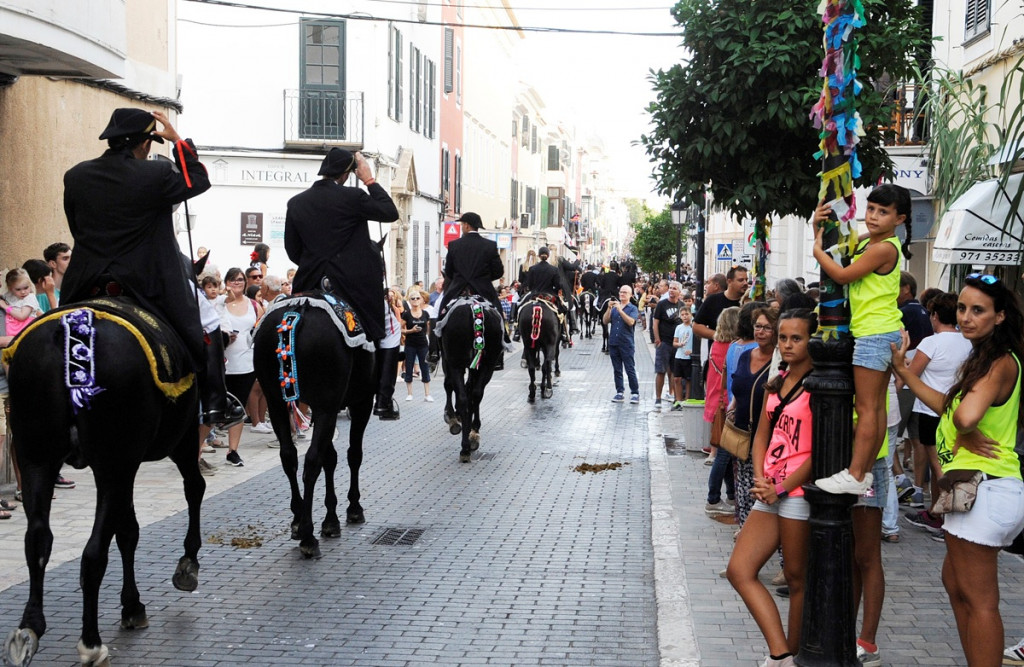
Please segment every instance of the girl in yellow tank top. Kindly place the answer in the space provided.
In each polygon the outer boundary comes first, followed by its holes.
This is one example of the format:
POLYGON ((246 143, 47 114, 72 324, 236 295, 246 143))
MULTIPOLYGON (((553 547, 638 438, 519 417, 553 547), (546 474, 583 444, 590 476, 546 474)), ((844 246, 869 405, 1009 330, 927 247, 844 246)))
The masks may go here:
POLYGON ((823 223, 831 213, 830 206, 822 202, 815 211, 813 221, 817 229, 813 252, 815 258, 828 276, 837 283, 847 285, 851 310, 850 330, 854 337, 853 371, 857 420, 854 433, 853 454, 849 467, 827 478, 816 480, 815 485, 828 492, 861 495, 871 488, 873 480, 871 471, 886 434, 886 398, 891 356, 890 344, 900 344, 901 319, 897 304, 900 270, 904 253, 909 258, 911 199, 907 189, 894 184, 883 184, 869 193, 865 222, 869 236, 859 247, 849 266, 838 264, 822 247, 823 223), (894 230, 905 223, 907 233, 902 252, 894 230))

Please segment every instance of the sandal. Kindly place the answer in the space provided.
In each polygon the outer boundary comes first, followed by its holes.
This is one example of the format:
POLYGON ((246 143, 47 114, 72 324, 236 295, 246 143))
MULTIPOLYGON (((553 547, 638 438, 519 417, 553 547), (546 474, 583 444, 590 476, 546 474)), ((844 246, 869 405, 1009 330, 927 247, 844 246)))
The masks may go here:
POLYGON ((14 499, 19 502, 23 502, 22 490, 21 489, 17 489, 14 496, 14 499))
POLYGON ((9 512, 4 510, 0 510, 0 520, 7 520, 12 518, 12 516, 9 512))
POLYGON ((0 510, 6 511, 10 511, 14 510, 18 506, 10 504, 10 503, 4 499, 0 499, 0 510))
POLYGON ((900 543, 900 537, 898 533, 894 533, 892 534, 884 534, 881 538, 883 542, 894 543, 900 543))

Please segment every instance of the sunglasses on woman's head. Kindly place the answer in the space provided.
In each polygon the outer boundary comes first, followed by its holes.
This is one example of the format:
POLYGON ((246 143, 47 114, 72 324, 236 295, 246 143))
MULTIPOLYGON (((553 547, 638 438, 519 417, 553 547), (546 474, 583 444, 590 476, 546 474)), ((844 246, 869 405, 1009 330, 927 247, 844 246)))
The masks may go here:
POLYGON ((999 278, 995 276, 990 274, 973 273, 966 276, 967 279, 979 280, 985 284, 989 285, 993 285, 999 282, 999 278))

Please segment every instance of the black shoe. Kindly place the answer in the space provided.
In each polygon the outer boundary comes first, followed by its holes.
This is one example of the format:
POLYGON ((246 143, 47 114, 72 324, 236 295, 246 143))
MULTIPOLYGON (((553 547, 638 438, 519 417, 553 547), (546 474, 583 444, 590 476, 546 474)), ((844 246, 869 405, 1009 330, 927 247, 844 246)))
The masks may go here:
POLYGON ((226 456, 226 463, 238 467, 242 467, 244 464, 239 454, 235 451, 229 451, 226 456))
POLYGON ((504 364, 503 357, 499 357, 499 358, 496 362, 493 368, 494 371, 497 371, 504 370, 504 364))
POLYGON ((512 340, 517 342, 521 340, 521 334, 519 330, 517 329, 514 333, 512 337, 512 340))
POLYGON ((380 420, 383 421, 391 421, 400 419, 400 415, 397 400, 392 399, 390 406, 385 406, 377 413, 380 420))
POLYGON ((789 598, 790 594, 789 587, 787 586, 782 586, 775 589, 776 595, 783 598, 789 598))

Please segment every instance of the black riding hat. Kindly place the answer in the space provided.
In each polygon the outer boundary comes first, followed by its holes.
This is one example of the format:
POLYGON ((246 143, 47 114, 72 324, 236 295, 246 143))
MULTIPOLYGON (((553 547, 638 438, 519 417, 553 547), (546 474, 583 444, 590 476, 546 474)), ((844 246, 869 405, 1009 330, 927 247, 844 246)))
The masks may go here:
POLYGON ((332 177, 336 177, 355 169, 357 163, 355 155, 349 151, 344 149, 335 147, 331 149, 322 162, 318 175, 332 177))
POLYGON ((116 139, 124 137, 132 137, 142 135, 158 143, 164 143, 164 139, 156 135, 151 134, 156 127, 156 120, 150 112, 135 108, 118 108, 113 111, 108 124, 98 139, 116 139))

